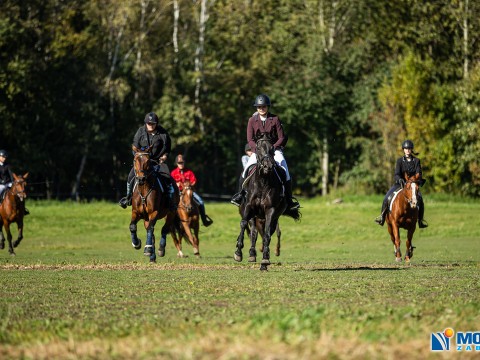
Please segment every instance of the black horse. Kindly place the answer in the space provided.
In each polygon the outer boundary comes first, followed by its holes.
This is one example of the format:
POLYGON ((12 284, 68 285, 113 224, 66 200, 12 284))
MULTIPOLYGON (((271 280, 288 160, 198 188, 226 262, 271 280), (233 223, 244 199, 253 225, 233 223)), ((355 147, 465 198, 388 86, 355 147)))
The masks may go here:
MULTIPOLYGON (((237 244, 234 259, 237 261, 242 261, 242 250, 244 246, 244 233, 250 220, 255 218, 264 220, 263 255, 260 270, 268 270, 267 266, 270 265, 270 249, 269 249, 271 238, 277 227, 279 216, 284 215, 289 216, 296 220, 300 219, 301 215, 298 209, 286 211, 287 206, 282 179, 281 169, 276 163, 273 156, 274 151, 271 139, 269 134, 258 134, 256 142, 256 151, 257 163, 256 168, 252 175, 247 177, 245 188, 247 193, 246 199, 242 204, 240 208, 242 219, 240 223, 240 233, 237 239, 237 244)), ((251 235, 252 245, 255 239, 251 235)))

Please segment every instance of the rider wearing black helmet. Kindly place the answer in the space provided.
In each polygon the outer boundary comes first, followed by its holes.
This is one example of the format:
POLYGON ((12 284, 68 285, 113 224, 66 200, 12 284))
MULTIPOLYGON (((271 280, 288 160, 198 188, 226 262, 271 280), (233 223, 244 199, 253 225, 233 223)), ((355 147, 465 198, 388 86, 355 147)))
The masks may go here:
MULTIPOLYGON (((422 171, 420 161, 415 155, 418 155, 413 151, 414 147, 412 140, 405 140, 402 144, 404 155, 397 160, 394 175, 395 183, 386 194, 382 206, 381 215, 374 220, 380 225, 383 226, 388 207, 389 199, 396 190, 405 185, 404 172, 409 176, 413 176, 420 173, 420 187, 426 182, 422 178, 422 171)), ((423 219, 424 215, 424 203, 420 192, 418 192, 418 209, 419 207, 418 220, 419 228, 425 228, 428 226, 427 222, 423 219)))
POLYGON ((9 164, 6 163, 7 161, 8 154, 6 150, 0 150, 0 200, 3 193, 7 188, 7 187, 11 187, 12 184, 14 180, 13 174, 9 164))
MULTIPOLYGON (((253 105, 257 110, 249 119, 247 127, 247 140, 253 153, 250 157, 243 173, 244 178, 247 170, 250 165, 258 163, 255 152, 256 148, 255 136, 259 133, 269 133, 272 139, 272 143, 274 150, 274 160, 284 169, 286 176, 286 181, 284 185, 285 191, 285 198, 287 202, 287 211, 296 209, 300 207, 299 203, 292 195, 292 186, 291 179, 286 161, 284 156, 283 151, 288 139, 285 133, 281 122, 278 116, 269 112, 269 108, 271 104, 270 98, 266 94, 261 94, 257 96, 253 105)), ((241 191, 234 195, 230 201, 235 205, 240 206, 244 199, 245 192, 242 188, 241 191)))
MULTIPOLYGON (((150 146, 152 146, 150 153, 150 159, 158 164, 153 166, 167 188, 166 190, 169 198, 169 207, 171 211, 175 210, 175 205, 173 199, 174 189, 168 166, 164 162, 165 157, 171 150, 171 140, 167 131, 159 125, 159 118, 153 111, 145 115, 144 121, 145 125, 140 127, 137 131, 133 139, 133 145, 139 149, 146 149, 150 146)), ((125 197, 120 200, 119 205, 124 209, 131 204, 132 193, 133 189, 134 170, 132 165, 127 181, 127 193, 125 197)))

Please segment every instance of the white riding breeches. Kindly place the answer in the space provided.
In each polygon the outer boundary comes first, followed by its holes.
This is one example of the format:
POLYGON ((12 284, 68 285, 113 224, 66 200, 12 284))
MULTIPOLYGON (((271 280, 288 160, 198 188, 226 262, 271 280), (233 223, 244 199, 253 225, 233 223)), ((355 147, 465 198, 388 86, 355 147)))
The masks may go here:
MULTIPOLYGON (((281 150, 275 150, 274 157, 274 159, 277 163, 280 166, 285 170, 286 174, 286 181, 290 181, 290 176, 287 164, 283 154, 281 150)), ((246 172, 248 168, 252 165, 257 163, 257 158, 255 153, 253 153, 249 158, 248 162, 242 174, 242 175, 245 179, 246 172)))
POLYGON ((12 183, 9 183, 5 184, 0 184, 0 197, 2 194, 6 189, 11 187, 12 185, 12 183))

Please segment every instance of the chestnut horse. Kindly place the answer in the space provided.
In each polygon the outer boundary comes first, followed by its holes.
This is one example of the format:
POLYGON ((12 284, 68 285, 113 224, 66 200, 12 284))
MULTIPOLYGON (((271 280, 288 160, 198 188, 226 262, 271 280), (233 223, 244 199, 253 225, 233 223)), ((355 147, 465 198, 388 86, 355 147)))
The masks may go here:
MULTIPOLYGON (((132 145, 134 153, 134 163, 135 181, 132 196, 132 210, 130 226, 132 245, 135 249, 140 249, 142 245, 141 241, 137 236, 137 222, 143 218, 144 224, 147 234, 146 244, 144 248, 144 255, 150 257, 150 262, 156 262, 154 228, 157 220, 165 218, 165 223, 162 228, 158 253, 161 258, 165 255, 166 239, 167 234, 171 231, 175 215, 175 211, 169 211, 167 190, 162 184, 153 167, 154 162, 150 160, 150 154, 151 146, 143 151, 132 145)), ((174 202, 178 205, 178 191, 175 186, 174 202)))
POLYGON ((241 206, 241 213, 242 219, 240 223, 240 233, 237 239, 236 250, 233 257, 237 261, 242 261, 242 250, 244 246, 244 234, 250 220, 255 218, 265 221, 262 225, 264 237, 263 238, 263 257, 261 263, 260 270, 265 271, 270 263, 270 244, 271 238, 277 227, 279 217, 283 214, 299 220, 301 215, 298 209, 284 213, 287 207, 287 203, 284 195, 283 186, 276 163, 273 156, 274 152, 272 141, 269 134, 264 133, 256 135, 256 151, 257 163, 255 171, 249 178, 246 185, 247 194, 246 199, 241 206))
POLYGON ((182 251, 182 238, 187 238, 190 243, 193 247, 195 257, 200 257, 199 246, 199 209, 193 198, 193 193, 194 191, 188 180, 182 184, 182 190, 180 194, 180 201, 177 210, 177 217, 175 223, 175 227, 178 233, 178 238, 177 233, 173 230, 172 234, 173 240, 178 252, 177 256, 181 258, 185 257, 182 251))
POLYGON ((14 180, 12 187, 7 190, 5 190, 4 199, 0 205, 0 249, 4 249, 5 245, 5 239, 3 233, 2 227, 5 227, 7 238, 9 245, 9 251, 10 255, 15 256, 15 253, 13 248, 18 246, 23 238, 23 219, 25 215, 25 200, 26 196, 25 188, 27 184, 25 180, 28 176, 28 172, 23 175, 24 176, 13 174, 14 180), (12 235, 10 229, 10 225, 16 222, 18 230, 18 239, 12 244, 12 235))
POLYGON ((418 218, 417 198, 419 190, 419 174, 409 177, 405 174, 406 185, 396 194, 391 205, 391 211, 386 215, 386 219, 389 234, 394 245, 394 252, 397 262, 402 262, 402 256, 400 248, 400 227, 407 230, 406 250, 405 261, 408 263, 413 256, 414 247, 412 243, 413 236, 415 231, 418 218))

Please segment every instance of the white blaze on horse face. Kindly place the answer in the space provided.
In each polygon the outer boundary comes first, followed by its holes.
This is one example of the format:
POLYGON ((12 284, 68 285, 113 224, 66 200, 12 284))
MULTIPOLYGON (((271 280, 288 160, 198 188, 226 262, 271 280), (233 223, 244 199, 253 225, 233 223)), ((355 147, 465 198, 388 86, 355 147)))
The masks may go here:
POLYGON ((417 205, 417 194, 416 196, 417 188, 417 184, 413 182, 411 183, 412 195, 412 199, 411 204, 412 208, 415 208, 417 205))

